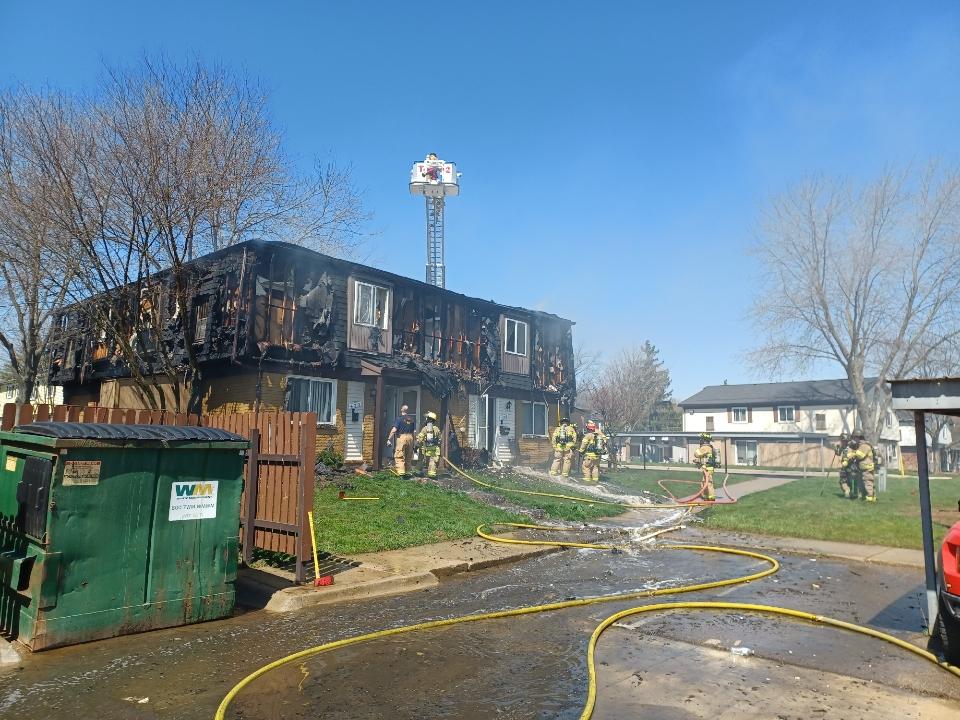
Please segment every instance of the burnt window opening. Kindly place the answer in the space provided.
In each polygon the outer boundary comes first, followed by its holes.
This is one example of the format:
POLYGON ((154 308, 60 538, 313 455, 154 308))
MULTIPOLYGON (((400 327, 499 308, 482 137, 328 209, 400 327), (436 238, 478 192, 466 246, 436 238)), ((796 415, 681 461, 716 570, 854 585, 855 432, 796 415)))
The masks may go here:
POLYGON ((224 303, 222 320, 221 325, 225 328, 232 328, 236 326, 238 310, 240 306, 240 288, 237 279, 237 273, 229 273, 226 277, 226 299, 224 303))
POLYGON ((442 357, 443 333, 439 297, 431 296, 424 300, 423 323, 423 355, 426 359, 439 361, 442 357))
POLYGON ((211 298, 208 296, 203 296, 196 301, 197 303, 194 308, 194 317, 193 336, 192 341, 194 345, 204 344, 206 340, 209 323, 211 307, 211 298))
POLYGON ((71 339, 67 344, 64 356, 64 369, 70 369, 74 368, 76 364, 75 341, 71 339))
POLYGON ((423 353, 423 332, 418 310, 418 304, 412 291, 408 290, 402 294, 397 290, 395 297, 395 348, 403 352, 419 355, 423 353))

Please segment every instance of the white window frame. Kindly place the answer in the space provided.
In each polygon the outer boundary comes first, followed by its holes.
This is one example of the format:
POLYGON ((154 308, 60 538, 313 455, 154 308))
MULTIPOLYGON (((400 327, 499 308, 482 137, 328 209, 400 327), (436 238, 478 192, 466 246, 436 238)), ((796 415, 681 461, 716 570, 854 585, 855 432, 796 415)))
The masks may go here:
POLYGON ((796 412, 794 406, 790 405, 791 406, 778 406, 777 411, 777 419, 778 423, 796 423, 796 412), (789 410, 789 418, 784 417, 785 413, 782 411, 789 410))
POLYGON ((737 407, 731 407, 731 422, 738 424, 744 424, 748 423, 749 419, 749 412, 747 406, 741 406, 737 407), (738 420, 737 417, 738 411, 742 411, 742 419, 738 420))
MULTIPOLYGON (((311 383, 326 383, 331 385, 330 408, 329 419, 322 419, 318 411, 317 415, 317 426, 335 426, 337 421, 337 394, 338 384, 337 380, 329 378, 323 378, 312 376, 288 375, 286 379, 287 383, 291 381, 308 381, 311 383)), ((315 410, 308 410, 292 409, 287 406, 287 410, 293 412, 312 412, 315 410)))
POLYGON ((13 384, 7 384, 5 389, 6 391, 6 399, 14 399, 16 395, 16 386, 13 384))
POLYGON ((373 283, 355 279, 354 282, 354 293, 353 324, 358 326, 369 327, 378 327, 383 330, 389 329, 390 313, 390 288, 378 285, 373 283), (377 325, 375 317, 373 322, 364 322, 359 319, 360 305, 360 296, 362 288, 369 288, 373 289, 372 307, 375 314, 377 303, 377 297, 378 293, 383 293, 385 297, 383 304, 384 312, 381 320, 381 324, 377 325))
POLYGON ((527 322, 518 320, 511 318, 505 318, 504 329, 504 337, 503 342, 504 348, 504 352, 522 357, 527 357, 527 349, 529 345, 529 326, 527 322), (522 352, 517 349, 517 339, 519 335, 516 329, 521 325, 525 328, 523 333, 524 341, 522 352), (508 339, 509 335, 508 328, 512 322, 515 326, 514 335, 514 349, 511 350, 508 346, 508 339))
MULTIPOLYGON (((531 402, 523 401, 522 406, 532 405, 531 426, 532 432, 528 433, 524 432, 520 433, 522 437, 537 438, 544 438, 548 437, 549 429, 549 421, 548 408, 545 403, 537 402, 531 402), (539 406, 542 412, 544 431, 543 435, 535 433, 536 427, 536 415, 539 406)), ((521 425, 525 418, 525 406, 522 411, 521 425)))

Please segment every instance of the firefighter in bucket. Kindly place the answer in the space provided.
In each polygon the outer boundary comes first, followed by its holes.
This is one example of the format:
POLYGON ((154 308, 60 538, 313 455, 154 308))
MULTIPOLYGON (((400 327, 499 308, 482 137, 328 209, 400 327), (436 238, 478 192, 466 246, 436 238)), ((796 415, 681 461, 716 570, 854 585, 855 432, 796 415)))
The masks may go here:
POLYGON ((694 464, 700 468, 703 476, 703 486, 700 494, 706 501, 715 501, 716 499, 713 477, 714 469, 720 465, 720 458, 717 450, 712 444, 712 437, 710 433, 700 433, 700 446, 694 453, 694 464))
POLYGON ((426 473, 428 478, 436 478, 441 459, 441 445, 442 441, 441 430, 437 424, 438 420, 436 413, 429 411, 424 416, 425 423, 416 438, 416 447, 421 456, 426 462, 427 469, 426 473))

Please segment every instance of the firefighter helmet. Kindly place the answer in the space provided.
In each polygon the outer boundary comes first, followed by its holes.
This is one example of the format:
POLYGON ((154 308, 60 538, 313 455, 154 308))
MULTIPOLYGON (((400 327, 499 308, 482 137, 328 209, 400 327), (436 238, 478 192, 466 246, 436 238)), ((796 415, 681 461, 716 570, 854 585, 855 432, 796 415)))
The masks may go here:
POLYGON ((436 414, 432 411, 427 411, 424 416, 426 420, 431 420, 429 421, 437 422, 438 418, 436 414))
POLYGON ((699 436, 701 442, 705 442, 709 443, 712 439, 712 435, 710 433, 706 432, 702 432, 699 436))
POLYGON ((563 424, 569 424, 570 421, 568 416, 564 416, 560 418, 560 423, 563 424))
POLYGON ((588 421, 586 424, 586 429, 589 431, 596 431, 597 429, 597 425, 596 423, 592 421, 588 421))

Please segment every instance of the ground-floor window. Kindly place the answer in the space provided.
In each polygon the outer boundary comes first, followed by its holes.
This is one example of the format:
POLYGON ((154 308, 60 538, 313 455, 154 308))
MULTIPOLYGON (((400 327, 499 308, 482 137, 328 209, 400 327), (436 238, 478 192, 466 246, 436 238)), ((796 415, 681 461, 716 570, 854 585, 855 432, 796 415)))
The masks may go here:
POLYGON ((546 437, 547 433, 547 407, 544 403, 530 402, 523 402, 521 405, 521 429, 523 435, 546 437))
POLYGON ((316 412, 318 424, 332 424, 336 422, 336 381, 330 379, 294 376, 287 376, 287 410, 295 412, 316 412))
POLYGON ((743 465, 751 465, 755 466, 757 463, 757 442, 749 440, 735 440, 736 460, 736 464, 743 465))

